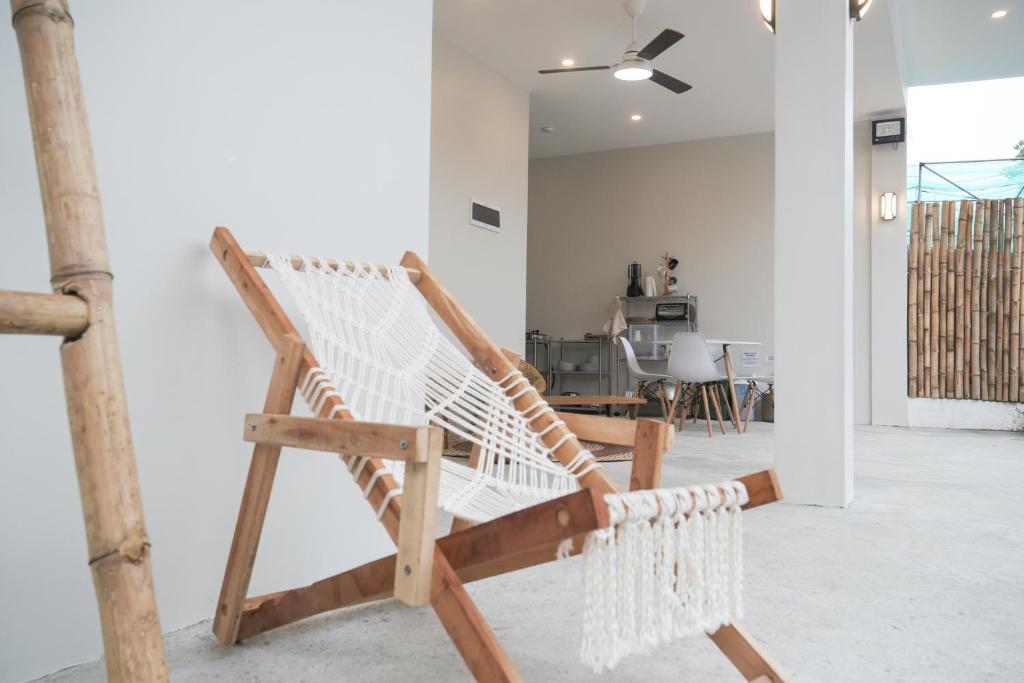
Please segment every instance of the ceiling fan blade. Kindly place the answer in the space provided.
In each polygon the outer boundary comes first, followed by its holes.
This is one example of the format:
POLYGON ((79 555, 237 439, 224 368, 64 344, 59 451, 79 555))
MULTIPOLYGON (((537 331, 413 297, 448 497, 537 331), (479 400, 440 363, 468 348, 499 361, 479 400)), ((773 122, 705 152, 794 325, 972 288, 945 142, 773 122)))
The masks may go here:
POLYGON ((637 55, 640 58, 649 60, 653 59, 659 55, 684 37, 685 36, 681 33, 671 29, 665 29, 641 50, 637 55))
POLYGON ((692 86, 675 78, 657 70, 653 70, 650 80, 678 94, 684 93, 692 88, 692 86))
POLYGON ((546 74, 583 71, 606 70, 611 68, 608 66, 593 66, 589 67, 572 67, 556 69, 539 70, 538 74, 546 74))

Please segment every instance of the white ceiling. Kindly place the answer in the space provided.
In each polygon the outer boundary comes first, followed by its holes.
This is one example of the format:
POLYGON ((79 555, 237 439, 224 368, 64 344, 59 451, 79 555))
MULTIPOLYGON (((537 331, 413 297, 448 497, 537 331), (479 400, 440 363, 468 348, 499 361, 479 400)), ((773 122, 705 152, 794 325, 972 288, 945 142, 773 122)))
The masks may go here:
POLYGON ((911 86, 1024 76, 1024 0, 898 0, 894 6, 894 20, 901 56, 905 86, 911 86), (998 9, 1008 10, 1007 16, 999 20, 992 20, 991 13, 998 9))
MULTIPOLYGON (((694 85, 692 90, 679 96, 650 82, 620 83, 607 71, 540 76, 537 69, 558 67, 562 57, 573 56, 578 66, 614 64, 631 38, 631 23, 618 0, 436 0, 435 25, 438 33, 530 92, 531 124, 530 157, 542 157, 773 130, 773 37, 761 24, 755 0, 650 0, 640 23, 640 43, 646 43, 664 28, 674 28, 687 36, 655 60, 658 69, 694 85), (628 120, 633 112, 645 117, 639 124, 628 120), (541 133, 542 125, 555 127, 554 133, 541 133)), ((1024 75, 1024 0, 876 0, 865 19, 854 27, 855 118, 904 107, 900 65, 905 85, 1024 75), (1011 11, 1001 23, 990 20, 991 10, 1001 7, 1011 11)), ((780 8, 779 24, 784 26, 784 13, 780 8)))

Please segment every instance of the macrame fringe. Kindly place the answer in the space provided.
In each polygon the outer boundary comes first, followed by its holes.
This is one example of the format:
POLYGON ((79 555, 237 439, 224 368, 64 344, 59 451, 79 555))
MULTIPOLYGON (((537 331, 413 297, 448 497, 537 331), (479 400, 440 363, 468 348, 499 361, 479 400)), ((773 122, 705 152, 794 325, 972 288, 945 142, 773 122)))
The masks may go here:
POLYGON ((597 673, 612 669, 627 655, 649 652, 653 647, 674 639, 702 632, 710 632, 742 616, 742 526, 741 507, 749 500, 744 485, 735 481, 710 485, 605 495, 612 525, 588 535, 583 552, 584 605, 581 659, 597 673))

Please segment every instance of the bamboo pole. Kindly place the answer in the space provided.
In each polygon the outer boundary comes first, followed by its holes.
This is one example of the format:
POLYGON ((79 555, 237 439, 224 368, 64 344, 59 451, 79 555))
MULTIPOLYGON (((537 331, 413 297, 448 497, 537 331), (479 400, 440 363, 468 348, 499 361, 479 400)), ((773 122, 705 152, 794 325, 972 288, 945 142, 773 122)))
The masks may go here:
POLYGON ((1006 349, 1007 335, 1005 302, 1006 278, 1007 256, 1006 252, 1007 238, 1007 220, 1006 203, 997 201, 995 205, 995 210, 998 214, 998 257, 996 261, 995 278, 995 368, 996 375, 995 394, 995 400, 1007 400, 1007 378, 1006 349))
POLYGON ((947 366, 947 340, 951 325, 947 327, 947 300, 948 294, 947 287, 948 281, 947 274, 949 266, 948 261, 948 253, 950 223, 948 210, 949 202, 939 203, 940 240, 937 246, 938 250, 938 343, 938 397, 945 397, 947 392, 947 373, 953 369, 947 366))
POLYGON ((53 335, 65 337, 78 337, 88 326, 88 308, 85 302, 77 297, 61 294, 52 294, 6 291, 0 291, 0 333, 13 334, 32 334, 53 335))
MULTIPOLYGON (((1019 299, 1024 299, 1024 198, 1016 198, 1014 202, 1014 220, 1018 223, 1015 232, 1015 240, 1014 249, 1017 256, 1018 273, 1017 280, 1020 293, 1019 299)), ((1020 305, 1020 310, 1017 316, 1017 323, 1020 333, 1017 344, 1018 400, 1024 400, 1024 300, 1020 305)))
POLYGON ((979 275, 980 287, 979 298, 980 302, 979 339, 980 351, 979 355, 980 369, 980 391, 982 400, 989 400, 988 351, 988 293, 989 251, 991 239, 991 231, 989 218, 985 201, 979 201, 976 211, 977 220, 981 220, 983 233, 982 242, 982 267, 979 275))
POLYGON ((946 335, 945 339, 946 369, 945 397, 954 399, 955 369, 955 343, 956 339, 955 318, 956 272, 956 255, 955 257, 957 223, 955 202, 946 202, 947 224, 946 269, 943 274, 946 279, 946 335))
POLYGON ((928 396, 928 373, 925 368, 925 359, 928 355, 928 342, 925 338, 925 316, 929 307, 929 300, 925 298, 925 262, 928 258, 928 233, 926 229, 925 214, 925 206, 919 202, 916 206, 920 215, 921 229, 921 245, 918 250, 918 396, 928 396))
POLYGON ((998 219, 998 212, 995 208, 993 200, 986 200, 986 220, 990 227, 989 232, 989 238, 987 284, 988 295, 987 316, 987 330, 988 400, 997 400, 996 382, 998 375, 998 371, 996 359, 996 305, 998 294, 997 282, 998 256, 998 227, 995 221, 998 219))
POLYGON ((971 363, 970 386, 970 398, 977 400, 981 398, 980 318, 981 284, 981 261, 983 249, 982 230, 984 211, 978 211, 978 202, 971 202, 972 225, 972 249, 971 258, 969 262, 971 270, 971 290, 970 294, 971 304, 971 346, 970 353, 971 363))
POLYGON ((965 229, 964 244, 964 301, 963 305, 964 323, 964 373, 962 379, 963 397, 967 399, 971 398, 971 382, 973 375, 973 368, 971 360, 971 347, 973 323, 972 314, 973 262, 973 202, 965 201, 962 209, 966 215, 964 225, 965 229))
POLYGON ((931 311, 931 254, 930 250, 931 230, 931 215, 928 205, 923 205, 922 210, 922 227, 921 262, 919 266, 921 273, 921 278, 919 302, 921 325, 920 343, 921 347, 921 360, 919 364, 921 371, 919 396, 929 397, 931 389, 931 331, 930 327, 931 311))
POLYGON ((954 347, 954 363, 953 384, 954 398, 963 399, 964 371, 964 345, 966 329, 964 311, 966 238, 967 230, 966 221, 968 212, 967 201, 960 201, 954 255, 954 328, 955 332, 954 347))
POLYGON ((56 293, 73 294, 88 304, 90 325, 79 338, 65 340, 61 352, 67 406, 85 523, 90 565, 99 608, 108 678, 113 681, 162 681, 168 679, 150 569, 150 545, 144 524, 111 304, 112 283, 91 143, 72 37, 73 23, 65 0, 11 0, 12 20, 19 44, 45 218, 53 288, 56 293))
POLYGON ((934 398, 941 396, 939 378, 939 344, 942 337, 942 332, 939 314, 939 281, 939 255, 943 252, 940 248, 942 241, 942 226, 941 205, 934 203, 932 218, 932 344, 931 348, 932 358, 932 387, 930 395, 934 398))
POLYGON ((1021 350, 1021 303, 1022 269, 1023 263, 1021 245, 1024 238, 1024 226, 1022 222, 1024 218, 1024 199, 1016 198, 1013 203, 1013 232, 1010 307, 1009 378, 1009 393, 1008 400, 1016 402, 1021 399, 1021 366, 1020 362, 1021 350))
POLYGON ((911 235, 908 253, 907 299, 908 303, 907 319, 908 351, 908 396, 915 398, 918 394, 918 349, 917 322, 918 318, 917 297, 918 264, 920 244, 920 217, 919 204, 914 204, 911 211, 911 235))

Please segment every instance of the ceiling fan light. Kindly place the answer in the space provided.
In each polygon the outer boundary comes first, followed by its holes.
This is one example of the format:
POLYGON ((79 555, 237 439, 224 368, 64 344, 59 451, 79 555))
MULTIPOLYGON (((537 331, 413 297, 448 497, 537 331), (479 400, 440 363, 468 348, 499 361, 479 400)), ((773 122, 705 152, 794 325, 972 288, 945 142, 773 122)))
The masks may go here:
POLYGON ((624 60, 615 67, 613 74, 617 79, 628 81, 638 81, 648 79, 653 75, 653 68, 644 60, 633 58, 624 60))
POLYGON ((850 18, 859 21, 863 18, 872 4, 872 0, 850 0, 849 4, 850 18))
POLYGON ((775 0, 759 0, 759 5, 761 17, 766 27, 770 32, 775 33, 775 0))

